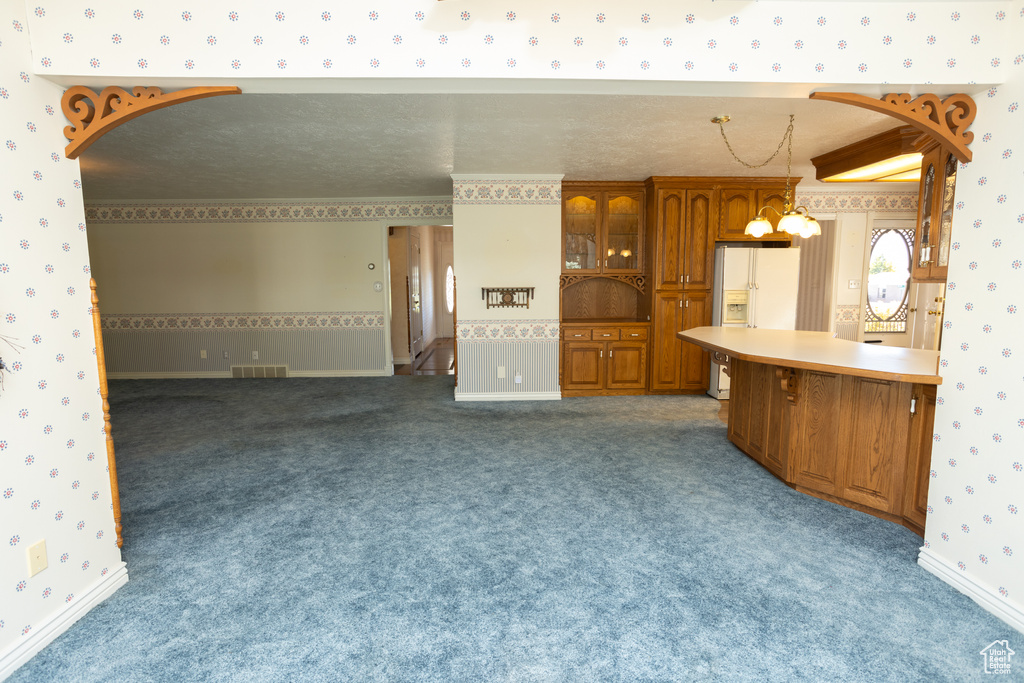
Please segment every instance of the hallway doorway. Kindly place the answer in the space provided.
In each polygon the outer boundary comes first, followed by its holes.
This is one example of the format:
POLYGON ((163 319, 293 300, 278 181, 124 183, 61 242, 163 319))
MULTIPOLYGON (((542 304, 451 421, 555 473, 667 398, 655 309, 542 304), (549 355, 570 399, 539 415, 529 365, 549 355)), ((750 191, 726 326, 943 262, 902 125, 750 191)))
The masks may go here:
POLYGON ((391 287, 390 316, 393 373, 400 375, 422 374, 427 375, 454 374, 454 322, 451 297, 447 290, 453 274, 452 226, 394 226, 389 228, 388 241, 389 274, 391 287))

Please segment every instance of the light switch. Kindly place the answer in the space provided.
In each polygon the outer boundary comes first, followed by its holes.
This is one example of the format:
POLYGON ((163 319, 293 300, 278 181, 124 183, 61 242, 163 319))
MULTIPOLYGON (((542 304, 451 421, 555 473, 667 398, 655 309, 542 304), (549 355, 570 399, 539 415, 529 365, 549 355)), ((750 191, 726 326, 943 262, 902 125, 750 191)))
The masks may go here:
POLYGON ((850 280, 849 281, 849 289, 857 289, 861 288, 861 280, 852 279, 850 280))

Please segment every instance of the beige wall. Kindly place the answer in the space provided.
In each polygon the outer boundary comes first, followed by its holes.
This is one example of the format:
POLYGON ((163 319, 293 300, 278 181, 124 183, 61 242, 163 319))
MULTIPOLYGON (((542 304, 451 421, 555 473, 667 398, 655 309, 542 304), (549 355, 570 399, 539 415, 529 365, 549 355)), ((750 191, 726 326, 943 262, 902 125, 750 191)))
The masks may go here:
POLYGON ((501 204, 467 205, 456 204, 453 208, 454 228, 454 257, 458 288, 457 309, 459 320, 518 320, 557 319, 559 315, 558 287, 560 264, 561 205, 509 205, 501 204), (481 297, 481 287, 518 286, 535 287, 535 297, 528 308, 487 308, 481 297))
POLYGON ((171 226, 138 224, 98 224, 89 226, 89 252, 100 289, 103 313, 172 313, 370 311, 386 311, 385 293, 374 292, 373 283, 386 277, 380 224, 375 221, 318 223, 294 222, 209 224, 177 223, 171 226))

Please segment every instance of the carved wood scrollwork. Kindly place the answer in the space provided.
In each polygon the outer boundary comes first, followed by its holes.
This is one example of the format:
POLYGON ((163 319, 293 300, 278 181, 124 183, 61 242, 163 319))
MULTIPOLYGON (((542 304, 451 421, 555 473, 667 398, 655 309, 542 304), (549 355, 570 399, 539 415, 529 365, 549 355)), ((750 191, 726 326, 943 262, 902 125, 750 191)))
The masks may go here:
POLYGON ((795 370, 791 368, 776 367, 775 373, 777 378, 780 382, 782 390, 787 393, 787 400, 791 403, 795 404, 798 397, 798 383, 797 374, 795 370))
POLYGON ((716 364, 722 366, 725 374, 731 377, 731 360, 728 355, 718 351, 713 351, 711 354, 711 360, 716 364))
POLYGON ((241 89, 233 86, 197 87, 166 93, 157 87, 136 86, 130 93, 123 88, 115 86, 106 87, 98 96, 93 90, 84 86, 73 86, 64 92, 61 103, 63 112, 72 124, 64 128, 64 135, 71 141, 65 148, 66 158, 75 159, 100 137, 110 130, 147 112, 192 100, 216 96, 241 93, 241 89))
POLYGON ((915 99, 908 93, 890 93, 879 99, 848 92, 813 92, 809 98, 849 104, 892 116, 913 126, 949 149, 961 162, 968 163, 973 157, 968 145, 973 141, 974 134, 966 129, 974 120, 977 110, 975 101, 966 94, 958 93, 943 99, 932 93, 922 94, 915 99))
POLYGON ((564 290, 568 286, 587 280, 596 279, 610 279, 622 282, 638 290, 639 292, 644 293, 646 281, 645 276, 641 275, 592 275, 560 275, 560 289, 564 290))

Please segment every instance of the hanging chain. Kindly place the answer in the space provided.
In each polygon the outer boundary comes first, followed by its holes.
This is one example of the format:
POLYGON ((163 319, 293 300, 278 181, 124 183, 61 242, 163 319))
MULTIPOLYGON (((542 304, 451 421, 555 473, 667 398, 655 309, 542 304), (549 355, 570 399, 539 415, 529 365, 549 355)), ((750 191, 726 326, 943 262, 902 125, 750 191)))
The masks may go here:
POLYGON ((788 139, 790 144, 789 149, 791 158, 792 133, 794 126, 794 115, 791 114, 789 125, 783 137, 774 153, 764 162, 757 165, 753 165, 743 161, 737 156, 728 140, 724 131, 724 122, 719 121, 720 132, 725 143, 728 149, 736 161, 745 167, 753 169, 760 168, 768 164, 777 156, 788 139))
POLYGON ((749 164, 738 157, 732 148, 724 131, 724 121, 719 120, 718 123, 722 137, 729 151, 736 161, 747 168, 754 169, 760 168, 765 166, 777 157, 783 146, 788 140, 787 155, 787 181, 785 193, 785 210, 788 211, 792 208, 791 177, 792 153, 792 139, 795 115, 791 114, 789 124, 783 137, 774 153, 763 163, 756 165, 749 164))

